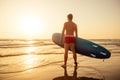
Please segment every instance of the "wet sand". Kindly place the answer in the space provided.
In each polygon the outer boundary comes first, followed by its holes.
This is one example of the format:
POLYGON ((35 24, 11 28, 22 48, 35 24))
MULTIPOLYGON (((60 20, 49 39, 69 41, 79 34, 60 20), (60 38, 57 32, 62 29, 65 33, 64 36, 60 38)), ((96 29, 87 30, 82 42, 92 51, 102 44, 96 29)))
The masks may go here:
MULTIPOLYGON (((114 55, 110 58, 105 60, 104 61, 100 59, 96 59, 83 56, 78 55, 78 65, 76 68, 73 63, 72 54, 69 54, 69 56, 68 63, 66 68, 62 68, 61 66, 63 63, 63 61, 54 62, 56 63, 49 64, 39 67, 40 66, 32 68, 24 71, 12 73, 4 74, 0 74, 0 80, 120 80, 120 63, 117 62, 120 62, 120 55, 114 55)), ((58 56, 51 55, 51 58, 55 58, 56 57, 61 58, 61 60, 62 60, 63 56, 62 54, 62 56, 56 55, 58 56)), ((3 64, 2 68, 4 66, 3 64)))

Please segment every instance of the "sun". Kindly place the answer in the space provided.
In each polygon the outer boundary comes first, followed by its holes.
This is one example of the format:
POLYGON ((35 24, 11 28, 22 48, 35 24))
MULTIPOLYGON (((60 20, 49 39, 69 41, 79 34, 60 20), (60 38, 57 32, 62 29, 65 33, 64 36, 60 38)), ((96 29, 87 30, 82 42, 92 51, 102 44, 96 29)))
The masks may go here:
POLYGON ((24 15, 26 16, 22 16, 21 19, 21 29, 22 33, 23 33, 28 36, 31 36, 37 34, 42 31, 43 31, 44 24, 42 20, 42 19, 36 17, 32 15, 24 15))

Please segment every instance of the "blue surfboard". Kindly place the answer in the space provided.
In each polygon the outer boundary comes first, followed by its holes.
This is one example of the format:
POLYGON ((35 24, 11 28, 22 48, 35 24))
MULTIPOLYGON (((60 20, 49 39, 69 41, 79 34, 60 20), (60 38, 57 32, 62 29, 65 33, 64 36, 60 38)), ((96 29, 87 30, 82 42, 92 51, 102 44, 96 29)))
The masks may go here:
MULTIPOLYGON (((91 57, 96 58, 103 59, 110 58, 111 54, 108 50, 101 46, 97 44, 92 42, 85 39, 80 38, 76 38, 76 40, 74 41, 76 41, 75 45, 75 49, 76 53, 91 57)), ((64 49, 64 38, 63 36, 62 44, 60 44, 59 40, 60 42, 60 39, 61 33, 54 33, 52 36, 52 41, 59 46, 63 47, 64 49)))

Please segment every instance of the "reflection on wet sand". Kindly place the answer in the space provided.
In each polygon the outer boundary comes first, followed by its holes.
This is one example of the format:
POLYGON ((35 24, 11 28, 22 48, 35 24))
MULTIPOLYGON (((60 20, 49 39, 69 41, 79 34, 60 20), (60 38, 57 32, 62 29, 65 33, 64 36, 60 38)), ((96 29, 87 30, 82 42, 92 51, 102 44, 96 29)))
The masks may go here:
POLYGON ((75 66, 74 67, 73 76, 69 76, 67 71, 67 67, 64 68, 64 76, 57 77, 52 80, 103 80, 105 79, 101 79, 89 77, 85 76, 81 77, 77 77, 77 68, 79 67, 75 66))

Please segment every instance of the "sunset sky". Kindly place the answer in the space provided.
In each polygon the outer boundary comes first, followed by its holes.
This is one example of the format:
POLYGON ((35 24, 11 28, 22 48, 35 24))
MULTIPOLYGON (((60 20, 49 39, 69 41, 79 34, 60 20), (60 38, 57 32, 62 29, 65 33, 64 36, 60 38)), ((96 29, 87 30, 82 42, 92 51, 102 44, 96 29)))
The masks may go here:
POLYGON ((120 39, 120 0, 0 0, 0 39, 7 38, 26 38, 37 39, 46 38, 50 39, 53 33, 56 32, 61 32, 64 22, 68 21, 67 20, 66 16, 68 15, 66 14, 72 13, 74 17, 73 21, 77 23, 79 35, 79 37, 89 39, 120 39))

